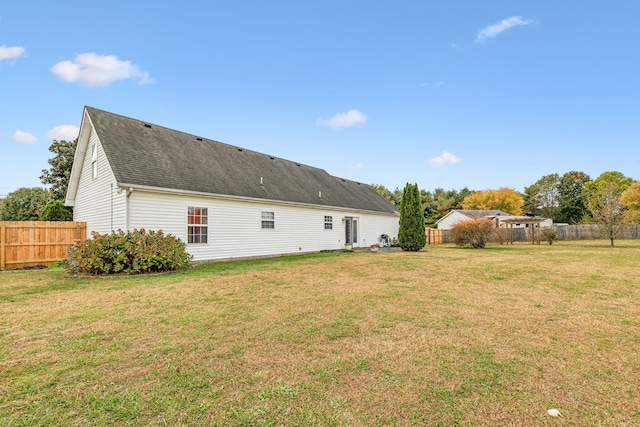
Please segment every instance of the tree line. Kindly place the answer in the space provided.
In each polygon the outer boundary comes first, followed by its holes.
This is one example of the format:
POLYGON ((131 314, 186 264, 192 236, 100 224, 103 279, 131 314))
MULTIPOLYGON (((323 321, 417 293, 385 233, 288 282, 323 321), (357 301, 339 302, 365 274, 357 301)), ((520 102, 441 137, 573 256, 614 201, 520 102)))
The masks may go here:
MULTIPOLYGON (((528 187, 521 193, 509 188, 502 188, 495 190, 474 191, 466 187, 461 190, 445 190, 439 187, 433 191, 419 190, 425 226, 434 227, 437 221, 453 209, 484 210, 500 210, 513 215, 539 216, 552 219, 554 223, 579 224, 596 224, 604 237, 610 240, 612 246, 623 224, 640 224, 640 182, 617 171, 608 171, 593 179, 584 172, 570 171, 562 175, 556 174, 545 175, 528 187)), ((393 192, 378 183, 371 186, 380 194, 396 206, 399 206, 404 192, 396 188, 393 192)))
POLYGON ((64 205, 64 201, 73 163, 77 143, 77 139, 72 141, 54 140, 49 149, 55 155, 48 161, 50 168, 42 171, 40 179, 45 186, 51 186, 47 189, 42 187, 20 188, 8 194, 4 199, 0 199, 0 220, 7 221, 30 221, 34 220, 51 221, 69 221, 73 219, 72 209, 64 205))

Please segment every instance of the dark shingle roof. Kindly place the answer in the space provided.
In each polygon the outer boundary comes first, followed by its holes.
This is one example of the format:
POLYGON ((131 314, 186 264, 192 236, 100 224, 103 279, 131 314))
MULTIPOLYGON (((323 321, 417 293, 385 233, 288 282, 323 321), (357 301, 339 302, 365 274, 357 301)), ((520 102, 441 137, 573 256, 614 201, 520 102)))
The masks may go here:
POLYGON ((499 210, 473 210, 455 209, 454 210, 472 218, 479 218, 499 216, 511 216, 507 213, 499 210))
POLYGON ((321 169, 248 150, 111 113, 90 107, 85 107, 118 183, 194 192, 336 207, 387 213, 397 213, 396 208, 368 185, 332 176, 321 169))

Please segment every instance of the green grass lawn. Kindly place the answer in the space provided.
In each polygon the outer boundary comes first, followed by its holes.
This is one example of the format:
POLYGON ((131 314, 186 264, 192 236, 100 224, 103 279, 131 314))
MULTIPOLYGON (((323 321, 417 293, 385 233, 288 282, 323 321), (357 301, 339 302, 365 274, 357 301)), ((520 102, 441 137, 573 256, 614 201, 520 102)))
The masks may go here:
POLYGON ((522 244, 463 249, 449 245, 430 246, 420 252, 357 253, 337 252, 201 265, 183 273, 143 277, 71 278, 62 270, 0 272, 0 425, 237 426, 492 425, 640 425, 640 241, 620 241, 612 250, 606 241, 558 242, 552 246, 522 244), (563 417, 551 418, 545 411, 558 407, 563 417))

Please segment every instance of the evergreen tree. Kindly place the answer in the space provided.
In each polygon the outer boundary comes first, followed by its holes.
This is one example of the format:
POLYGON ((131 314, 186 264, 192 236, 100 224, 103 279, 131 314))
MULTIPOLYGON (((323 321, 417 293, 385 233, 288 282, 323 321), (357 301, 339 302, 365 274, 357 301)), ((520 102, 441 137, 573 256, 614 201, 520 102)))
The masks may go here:
POLYGON ((411 184, 407 183, 404 189, 400 207, 399 231, 398 236, 398 243, 403 250, 414 251, 419 251, 426 245, 426 238, 424 216, 419 189, 417 184, 411 184))
POLYGON ((428 227, 434 227, 437 221, 453 209, 461 209, 463 200, 474 192, 466 187, 459 191, 453 190, 446 191, 441 188, 437 188, 432 192, 421 190, 421 196, 425 219, 425 225, 428 227))
POLYGON ((71 208, 64 206, 64 203, 60 200, 53 199, 48 202, 40 214, 39 221, 73 221, 73 213, 71 208))

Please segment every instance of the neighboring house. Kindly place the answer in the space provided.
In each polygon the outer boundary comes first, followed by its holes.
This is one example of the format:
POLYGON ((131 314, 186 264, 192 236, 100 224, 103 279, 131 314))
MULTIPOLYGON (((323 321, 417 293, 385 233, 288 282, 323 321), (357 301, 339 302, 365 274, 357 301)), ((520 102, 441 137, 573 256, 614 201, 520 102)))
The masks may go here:
MULTIPOLYGON (((469 220, 478 218, 495 220, 498 227, 505 227, 508 222, 514 228, 525 228, 529 226, 531 217, 521 216, 515 216, 499 210, 473 210, 453 209, 435 223, 437 228, 447 230, 452 228, 457 223, 461 221, 469 220), (513 222, 519 218, 522 218, 522 223, 513 222)), ((545 218, 535 222, 542 227, 547 227, 552 225, 552 219, 545 218)))
POLYGON ((363 247, 377 243, 381 235, 398 236, 399 214, 396 208, 368 185, 332 176, 324 170, 211 140, 89 107, 85 107, 65 204, 74 208, 74 220, 86 222, 88 235, 94 231, 103 234, 116 230, 131 230, 135 229, 162 230, 183 240, 196 261, 201 260, 262 256, 341 249, 346 243, 363 247))

